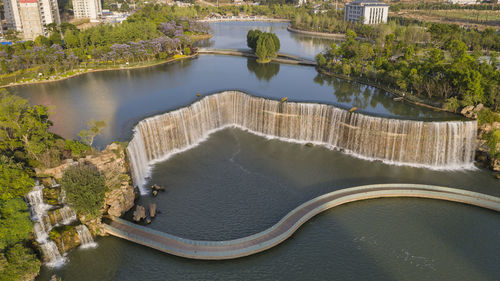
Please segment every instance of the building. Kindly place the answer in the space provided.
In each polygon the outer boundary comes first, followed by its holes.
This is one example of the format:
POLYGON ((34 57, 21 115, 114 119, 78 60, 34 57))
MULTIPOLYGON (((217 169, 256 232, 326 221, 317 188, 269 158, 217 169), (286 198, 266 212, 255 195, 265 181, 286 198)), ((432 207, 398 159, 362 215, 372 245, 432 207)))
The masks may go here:
POLYGON ((98 22, 100 19, 102 15, 102 10, 101 1, 99 0, 72 0, 74 16, 77 19, 90 19, 91 22, 98 22))
POLYGON ((46 25, 53 23, 60 24, 59 10, 58 7, 57 0, 4 0, 4 4, 6 24, 7 29, 13 29, 19 32, 21 37, 26 40, 33 40, 40 35, 49 36, 46 25))
POLYGON ((347 21, 360 22, 363 24, 373 24, 386 23, 387 21, 389 5, 385 3, 377 1, 371 0, 356 0, 345 5, 344 14, 344 20, 347 21))

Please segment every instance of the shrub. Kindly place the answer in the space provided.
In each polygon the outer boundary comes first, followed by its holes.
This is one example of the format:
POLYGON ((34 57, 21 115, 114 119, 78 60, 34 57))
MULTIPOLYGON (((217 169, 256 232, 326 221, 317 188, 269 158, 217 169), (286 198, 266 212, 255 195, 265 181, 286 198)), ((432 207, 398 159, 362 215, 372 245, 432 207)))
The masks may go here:
POLYGON ((28 238, 32 231, 32 222, 30 219, 30 213, 27 204, 20 198, 15 198, 7 201, 0 201, 0 249, 11 246, 28 238))
POLYGON ((88 165, 77 165, 71 167, 65 171, 61 181, 61 185, 65 192, 69 203, 79 214, 83 214, 92 217, 98 216, 103 204, 106 188, 105 178, 94 166, 88 165))
POLYGON ((460 103, 456 97, 452 97, 452 98, 447 99, 444 105, 444 107, 445 109, 456 113, 460 107, 460 103))
POLYGON ((72 157, 79 158, 85 156, 85 154, 91 150, 91 147, 78 141, 74 140, 66 140, 64 146, 65 150, 70 150, 71 152, 72 157))
POLYGON ((491 109, 487 108, 483 108, 482 110, 478 112, 478 124, 480 125, 488 123, 498 122, 500 121, 500 117, 499 115, 494 113, 491 109))
POLYGON ((500 158, 500 150, 498 149, 498 145, 500 142, 500 130, 494 130, 488 134, 487 137, 487 144, 489 148, 489 155, 494 158, 500 158))
POLYGON ((40 261, 36 257, 35 253, 31 249, 23 247, 21 244, 17 244, 12 247, 8 249, 5 254, 0 253, 0 281, 30 280, 38 272, 40 265, 40 261))

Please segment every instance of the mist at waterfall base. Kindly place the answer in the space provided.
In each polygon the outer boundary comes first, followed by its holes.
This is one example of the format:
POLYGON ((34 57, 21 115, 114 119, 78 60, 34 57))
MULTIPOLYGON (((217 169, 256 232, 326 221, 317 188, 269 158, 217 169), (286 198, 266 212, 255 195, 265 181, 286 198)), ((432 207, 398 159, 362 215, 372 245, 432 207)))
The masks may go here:
MULTIPOLYGON (((173 280, 330 280, 333 275, 340 280, 493 280, 500 275, 498 264, 500 222, 498 213, 487 210, 456 203, 425 199, 378 199, 348 204, 332 209, 307 222, 291 239, 265 252, 245 258, 227 261, 199 261, 180 258, 112 237, 99 238, 99 248, 68 253, 71 262, 53 272, 43 268, 40 280, 49 280, 51 274, 56 273, 65 279, 78 281, 103 280, 161 280, 166 278, 173 280)), ((166 190, 155 198, 150 195, 141 197, 138 203, 146 207, 151 202, 157 203, 160 212, 149 227, 190 239, 221 240, 243 237, 266 229, 303 202, 330 191, 357 185, 386 182, 406 182, 434 184, 469 189, 479 192, 500 196, 499 184, 485 171, 435 171, 423 168, 387 165, 380 162, 370 162, 319 146, 312 147, 263 138, 239 129, 229 128, 215 133, 199 145, 154 166, 151 179, 146 186, 155 183, 165 186, 166 190)))

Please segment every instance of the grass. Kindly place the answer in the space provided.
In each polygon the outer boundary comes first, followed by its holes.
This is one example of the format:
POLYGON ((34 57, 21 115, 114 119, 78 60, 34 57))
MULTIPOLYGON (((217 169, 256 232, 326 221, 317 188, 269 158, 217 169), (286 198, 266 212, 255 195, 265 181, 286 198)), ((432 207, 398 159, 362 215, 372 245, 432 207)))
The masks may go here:
POLYGON ((500 11, 482 10, 476 10, 458 9, 456 10, 402 10, 396 13, 399 16, 426 21, 429 21, 446 23, 475 25, 479 28, 483 29, 487 27, 496 26, 496 27, 500 26, 500 11))

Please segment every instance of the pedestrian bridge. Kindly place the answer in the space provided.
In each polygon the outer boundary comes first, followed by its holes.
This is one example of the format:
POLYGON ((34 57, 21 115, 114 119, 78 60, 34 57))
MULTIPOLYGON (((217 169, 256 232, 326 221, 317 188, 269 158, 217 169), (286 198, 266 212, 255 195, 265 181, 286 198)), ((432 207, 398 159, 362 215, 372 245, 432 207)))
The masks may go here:
POLYGON ((105 229, 109 234, 170 254, 192 259, 215 260, 232 259, 250 255, 264 251, 279 244, 288 238, 303 224, 316 215, 331 208, 344 204, 356 201, 379 198, 398 197, 409 197, 435 199, 462 203, 480 207, 500 212, 500 198, 474 192, 458 189, 436 186, 412 184, 377 184, 348 188, 328 193, 308 201, 297 207, 270 228, 256 234, 238 239, 223 241, 203 241, 186 239, 136 224, 119 218, 115 218, 105 225, 105 229))

